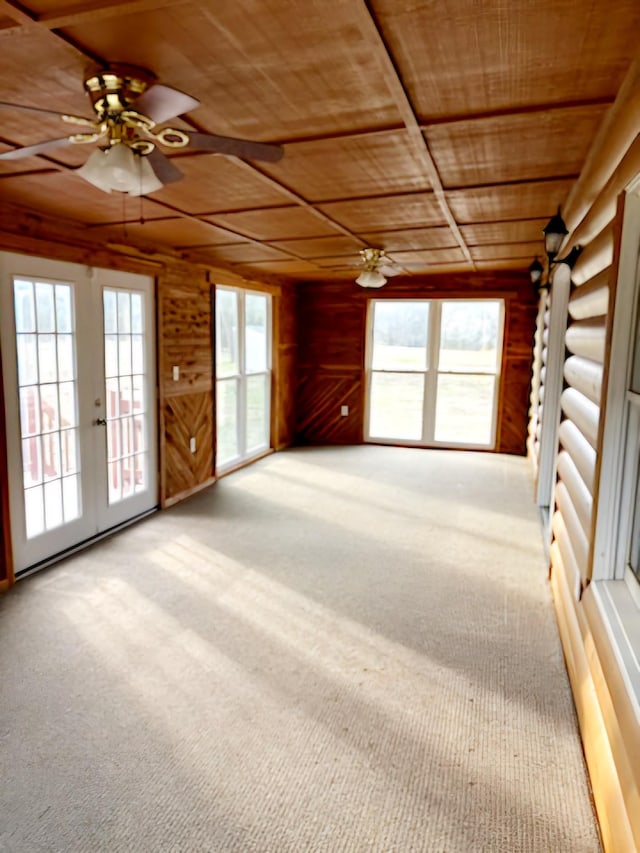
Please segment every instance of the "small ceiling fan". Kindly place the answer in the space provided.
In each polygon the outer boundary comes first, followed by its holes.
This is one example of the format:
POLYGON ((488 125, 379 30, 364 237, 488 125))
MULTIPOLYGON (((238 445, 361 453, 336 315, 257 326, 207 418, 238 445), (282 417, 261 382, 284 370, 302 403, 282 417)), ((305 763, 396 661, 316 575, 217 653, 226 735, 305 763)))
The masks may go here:
POLYGON ((76 172, 83 178, 106 192, 115 190, 135 195, 147 194, 181 178, 183 174, 159 148, 199 150, 233 155, 242 158, 276 162, 283 157, 282 146, 170 127, 157 128, 161 124, 196 108, 200 102, 191 96, 157 82, 155 76, 146 69, 120 64, 90 69, 85 78, 84 87, 90 98, 95 115, 92 119, 24 105, 0 101, 0 107, 56 116, 62 121, 86 130, 0 154, 0 161, 17 159, 48 152, 67 145, 96 143, 100 146, 76 172))
POLYGON ((356 283, 363 287, 370 288, 380 288, 386 283, 387 278, 398 274, 399 270, 395 268, 395 262, 386 255, 383 249, 368 247, 359 251, 363 262, 363 271, 356 279, 356 283))

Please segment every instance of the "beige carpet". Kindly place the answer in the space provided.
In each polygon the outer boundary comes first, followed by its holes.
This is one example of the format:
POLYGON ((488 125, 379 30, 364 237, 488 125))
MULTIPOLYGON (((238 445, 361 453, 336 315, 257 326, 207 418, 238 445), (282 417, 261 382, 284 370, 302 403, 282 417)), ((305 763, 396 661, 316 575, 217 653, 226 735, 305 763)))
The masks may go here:
POLYGON ((377 447, 296 450, 277 454, 222 480, 206 492, 23 582, 0 601, 0 851, 27 853, 42 851, 270 851, 398 851, 550 851, 558 853, 599 850, 576 723, 552 609, 528 465, 522 458, 377 447))

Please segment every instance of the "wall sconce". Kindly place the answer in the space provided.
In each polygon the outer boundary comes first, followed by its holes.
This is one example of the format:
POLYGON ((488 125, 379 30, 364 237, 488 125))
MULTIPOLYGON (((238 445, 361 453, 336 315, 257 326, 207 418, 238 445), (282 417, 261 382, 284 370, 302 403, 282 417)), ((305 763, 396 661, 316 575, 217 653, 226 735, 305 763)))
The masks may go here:
POLYGON ((558 207, 557 213, 553 216, 543 230, 545 251, 547 255, 550 266, 554 261, 554 259, 558 252, 566 235, 569 233, 565 223, 560 214, 560 207, 558 207))
POLYGON ((534 286, 537 287, 542 277, 544 270, 544 268, 538 259, 538 257, 536 257, 529 267, 528 269, 531 281, 534 286))
POLYGON ((558 211, 550 220, 543 230, 545 252, 547 256, 547 271, 546 280, 543 281, 544 268, 537 256, 528 269, 531 281, 536 289, 549 288, 551 268, 554 264, 565 264, 572 268, 583 250, 580 245, 575 245, 565 258, 556 260, 557 254, 566 236, 569 232, 561 215, 559 206, 558 211))

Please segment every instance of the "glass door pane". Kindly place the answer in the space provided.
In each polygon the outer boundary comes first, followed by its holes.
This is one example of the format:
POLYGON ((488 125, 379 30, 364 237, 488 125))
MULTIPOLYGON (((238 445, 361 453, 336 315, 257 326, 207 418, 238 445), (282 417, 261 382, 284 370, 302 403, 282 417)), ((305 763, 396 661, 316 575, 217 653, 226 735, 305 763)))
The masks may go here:
POLYGON ((218 378, 239 374, 239 361, 238 300, 236 292, 221 288, 216 288, 215 304, 216 312, 216 374, 218 378))
POLYGON ((25 534, 30 539, 78 519, 81 514, 81 494, 78 443, 78 398, 76 364, 76 346, 73 309, 73 293, 71 285, 16 277, 13 282, 20 427, 23 474, 25 534))
POLYGON ((265 372, 268 365, 268 331, 267 326, 268 312, 267 297, 261 294, 245 294, 245 338, 244 342, 245 358, 245 373, 265 372))
POLYGON ((105 404, 108 487, 108 504, 112 505, 148 489, 150 460, 146 440, 149 427, 148 419, 150 415, 145 406, 145 339, 143 293, 131 290, 103 288, 105 375, 105 404))
POLYGON ((217 412, 217 441, 216 454, 218 467, 239 457, 240 453, 238 430, 238 378, 233 378, 217 381, 217 394, 216 398, 217 412))
POLYGON ((246 452, 252 452, 268 446, 269 432, 268 389, 267 384, 268 376, 264 374, 258 374, 247 377, 246 384, 246 452))

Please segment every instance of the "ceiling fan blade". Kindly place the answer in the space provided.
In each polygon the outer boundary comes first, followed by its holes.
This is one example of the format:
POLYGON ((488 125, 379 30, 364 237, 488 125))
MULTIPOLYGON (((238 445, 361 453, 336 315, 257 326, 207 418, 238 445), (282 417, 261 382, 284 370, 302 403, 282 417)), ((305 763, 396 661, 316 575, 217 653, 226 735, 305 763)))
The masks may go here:
POLYGON ((200 102, 188 95, 170 87, 160 84, 155 84, 149 88, 131 104, 130 109, 138 112, 155 122, 160 123, 188 112, 199 106, 200 102))
POLYGON ((264 143, 192 131, 187 133, 190 139, 189 147, 193 149, 233 155, 242 158, 261 160, 271 162, 278 162, 284 156, 284 149, 279 145, 264 143))
POLYGON ((184 177, 183 173, 177 168, 165 154, 155 147, 146 157, 158 179, 164 184, 176 182, 184 177))
POLYGON ((43 153, 68 144, 73 144, 68 136, 67 137, 51 140, 33 145, 19 148, 0 154, 0 160, 9 160, 25 158, 37 154, 43 153))
POLYGON ((384 264, 379 267, 379 271, 387 278, 396 276, 401 274, 402 270, 394 266, 384 264))
POLYGON ((41 108, 33 107, 25 105, 8 102, 0 101, 0 108, 4 108, 15 109, 20 111, 53 116, 70 123, 94 126, 96 122, 92 119, 68 114, 41 108))

